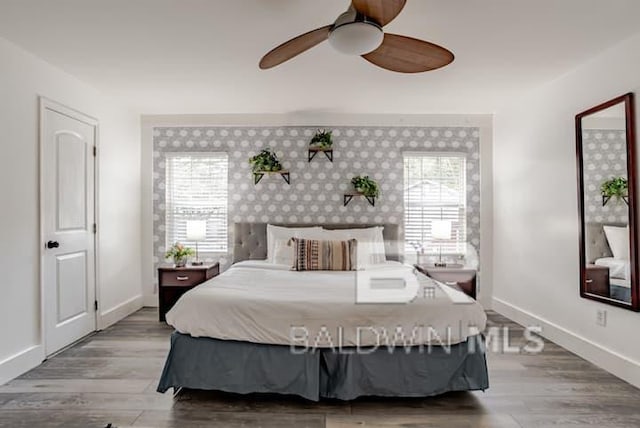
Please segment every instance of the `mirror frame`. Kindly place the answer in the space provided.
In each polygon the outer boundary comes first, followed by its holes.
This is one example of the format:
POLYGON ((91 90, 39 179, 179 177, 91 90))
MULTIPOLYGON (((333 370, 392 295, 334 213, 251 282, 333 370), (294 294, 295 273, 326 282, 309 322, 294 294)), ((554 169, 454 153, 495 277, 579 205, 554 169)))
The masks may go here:
POLYGON ((578 204, 580 227, 579 241, 580 245, 580 297, 593 300, 635 311, 640 311, 640 284, 638 284, 638 267, 636 189, 637 184, 636 169, 636 154, 634 93, 628 93, 578 114, 575 119, 576 131, 576 147, 578 190, 578 204), (587 293, 586 287, 585 212, 584 202, 583 145, 582 120, 588 116, 622 103, 625 104, 627 148, 627 168, 630 242, 631 284, 631 304, 626 304, 618 300, 587 293))

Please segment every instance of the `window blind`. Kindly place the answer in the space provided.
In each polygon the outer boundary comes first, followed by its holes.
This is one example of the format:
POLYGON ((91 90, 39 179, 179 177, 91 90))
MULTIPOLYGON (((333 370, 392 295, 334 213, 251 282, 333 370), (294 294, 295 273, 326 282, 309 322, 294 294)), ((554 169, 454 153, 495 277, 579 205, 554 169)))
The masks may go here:
POLYGON ((228 243, 227 207, 228 201, 228 157, 226 153, 171 153, 166 156, 166 240, 168 247, 177 241, 191 247, 195 247, 195 242, 187 240, 186 233, 188 220, 206 220, 206 240, 198 242, 199 252, 226 252, 228 243))
POLYGON ((463 254, 466 250, 466 158, 464 154, 449 153, 445 154, 425 153, 404 153, 404 168, 405 250, 408 254, 415 251, 414 245, 423 248, 426 254, 436 254, 441 250, 443 254, 463 254), (451 224, 451 237, 447 239, 435 239, 432 235, 432 226, 434 222, 440 220, 449 220, 451 224))

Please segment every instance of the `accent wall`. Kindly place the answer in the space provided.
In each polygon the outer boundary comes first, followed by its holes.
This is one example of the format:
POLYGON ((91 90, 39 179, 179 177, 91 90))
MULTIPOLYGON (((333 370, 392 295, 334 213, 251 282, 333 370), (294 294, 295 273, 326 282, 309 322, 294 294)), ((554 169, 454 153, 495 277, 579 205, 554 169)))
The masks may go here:
POLYGON ((300 126, 262 126, 252 127, 228 126, 224 127, 158 127, 153 130, 153 229, 154 264, 161 262, 167 245, 165 235, 165 174, 166 154, 178 152, 227 152, 229 159, 229 197, 228 202, 229 254, 210 254, 227 266, 231 262, 233 222, 316 223, 396 223, 402 225, 404 220, 403 187, 403 152, 462 153, 466 158, 467 241, 480 251, 480 129, 475 127, 355 126, 319 127, 333 130, 334 144, 333 163, 321 153, 308 163, 308 143, 318 127, 300 126), (260 150, 268 147, 273 148, 286 169, 290 171, 291 184, 287 184, 279 175, 266 176, 255 186, 248 159, 260 150), (350 179, 359 174, 372 176, 380 185, 382 193, 373 207, 364 198, 351 201, 348 206, 343 207, 343 193, 352 190, 350 179))

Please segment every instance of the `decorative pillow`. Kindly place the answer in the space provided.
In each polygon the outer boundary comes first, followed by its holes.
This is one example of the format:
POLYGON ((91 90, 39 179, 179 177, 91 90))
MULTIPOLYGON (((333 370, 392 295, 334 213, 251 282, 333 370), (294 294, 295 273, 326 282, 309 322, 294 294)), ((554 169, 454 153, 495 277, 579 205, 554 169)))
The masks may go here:
MULTIPOLYGON (((273 258, 269 261, 274 264, 292 266, 294 259, 294 248, 288 244, 293 235, 289 235, 287 239, 277 239, 275 243, 275 251, 274 249, 273 258)), ((306 239, 323 239, 322 232, 316 231, 309 231, 301 234, 299 237, 306 239)))
POLYGON ((629 227, 620 227, 603 225, 603 228, 610 248, 614 258, 624 260, 630 260, 629 235, 629 227))
POLYGON ((324 270, 335 271, 351 271, 356 269, 357 253, 358 244, 356 240, 352 239, 345 241, 336 241, 318 240, 299 238, 294 237, 289 241, 289 245, 293 245, 294 249, 294 259, 292 269, 298 271, 324 270))
MULTIPOLYGON (((322 228, 318 226, 306 227, 284 227, 267 224, 267 262, 276 263, 276 244, 278 241, 282 241, 280 247, 285 246, 291 237, 301 237, 314 239, 319 238, 318 234, 322 232, 322 228), (310 235, 311 232, 317 232, 313 235, 310 235)), ((291 265, 293 258, 293 253, 291 249, 287 247, 285 253, 287 254, 280 254, 279 263, 283 263, 291 265)))

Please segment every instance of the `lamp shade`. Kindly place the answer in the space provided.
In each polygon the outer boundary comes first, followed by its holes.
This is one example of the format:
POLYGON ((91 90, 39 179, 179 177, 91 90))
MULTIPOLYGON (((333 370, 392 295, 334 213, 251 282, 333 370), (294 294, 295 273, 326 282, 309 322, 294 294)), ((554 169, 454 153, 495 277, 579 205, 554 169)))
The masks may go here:
POLYGON ((190 241, 201 241, 206 239, 206 234, 207 224, 206 220, 188 220, 186 223, 186 239, 190 241))
POLYGON ((452 229, 452 220, 434 220, 431 224, 431 235, 433 239, 443 240, 447 240, 451 239, 452 229))

